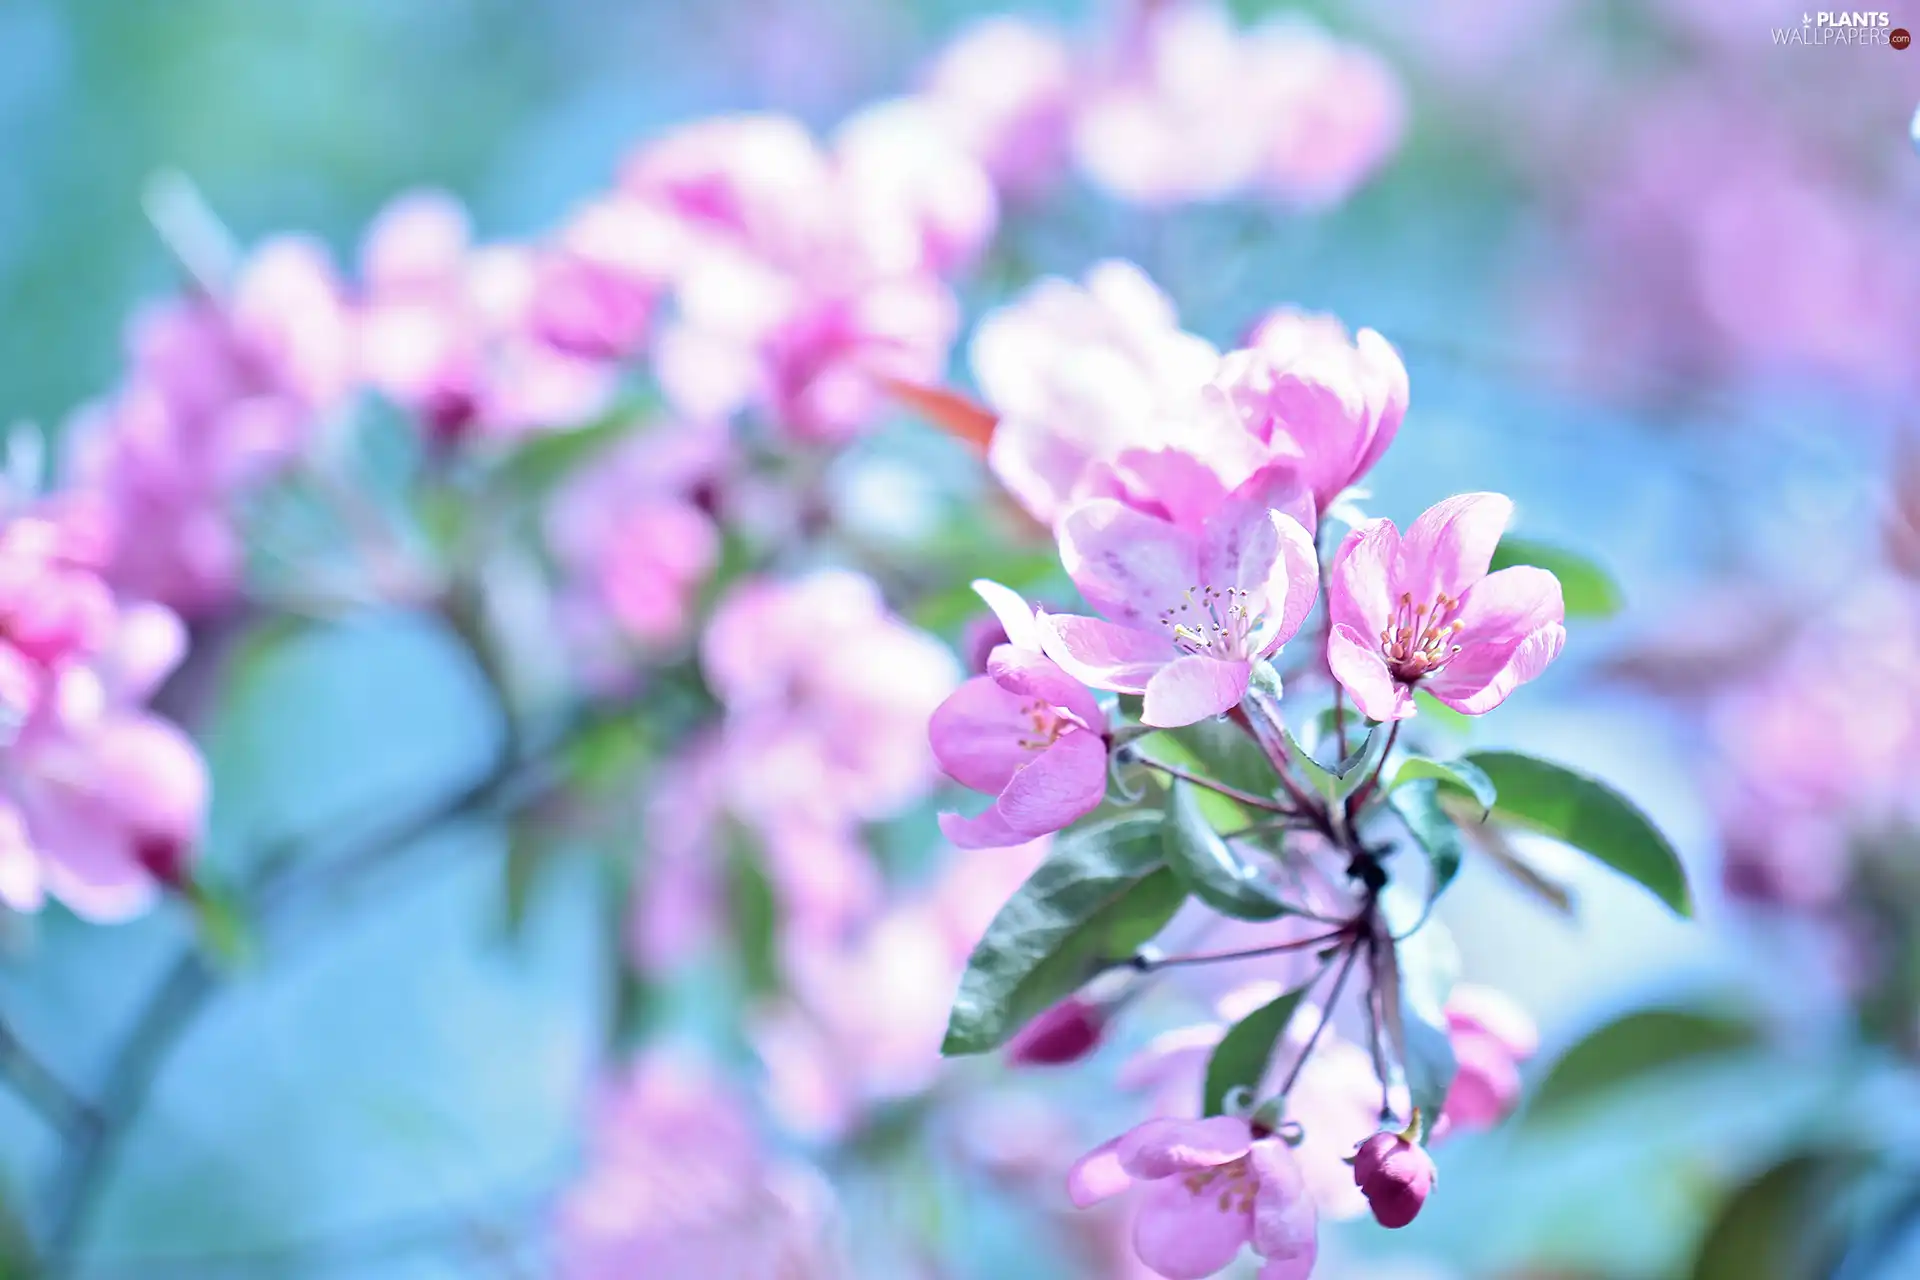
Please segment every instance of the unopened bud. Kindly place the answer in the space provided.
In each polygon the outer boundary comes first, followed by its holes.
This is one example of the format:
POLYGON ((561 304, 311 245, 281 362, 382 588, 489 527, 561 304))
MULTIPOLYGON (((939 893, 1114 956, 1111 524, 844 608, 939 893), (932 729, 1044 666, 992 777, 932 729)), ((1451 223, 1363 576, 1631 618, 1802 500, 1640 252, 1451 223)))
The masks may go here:
POLYGON ((135 857, 146 872, 163 886, 175 890, 185 889, 189 879, 188 869, 191 851, 188 844, 170 835, 146 834, 136 840, 134 848, 135 857))
POLYGON ((1095 1050, 1104 1038, 1106 1009, 1075 995, 1043 1012, 1019 1032, 1007 1045, 1007 1061, 1020 1066, 1041 1066, 1064 1065, 1080 1060, 1095 1050))
POLYGON ((1366 1198, 1377 1221, 1384 1227, 1400 1229, 1414 1220, 1434 1186, 1437 1174, 1434 1164, 1425 1150, 1402 1133, 1380 1132, 1362 1143, 1353 1160, 1355 1183, 1366 1198))

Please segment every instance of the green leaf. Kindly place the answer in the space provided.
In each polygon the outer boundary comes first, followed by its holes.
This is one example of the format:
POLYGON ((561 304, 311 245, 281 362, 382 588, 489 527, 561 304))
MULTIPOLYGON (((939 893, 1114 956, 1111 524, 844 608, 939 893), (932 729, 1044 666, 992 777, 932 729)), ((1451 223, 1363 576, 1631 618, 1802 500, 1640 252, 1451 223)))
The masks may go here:
POLYGON ((1249 1014, 1228 1031, 1215 1048, 1209 1060, 1204 1084, 1204 1114, 1210 1116, 1222 1114, 1229 1094, 1242 1087, 1257 1091, 1269 1067, 1275 1046, 1284 1033, 1297 1008, 1308 993, 1309 987, 1304 986, 1284 994, 1249 1014))
POLYGON ((1867 1165, 1858 1153, 1841 1150, 1821 1150, 1796 1153, 1756 1176, 1733 1192, 1704 1236, 1688 1273, 1690 1280, 1804 1280, 1808 1277, 1832 1275, 1846 1250, 1850 1236, 1842 1210, 1849 1190, 1867 1165))
POLYGON ((237 970, 249 965, 258 951, 256 932, 238 896, 226 887, 197 879, 188 887, 187 898, 191 906, 200 945, 224 970, 237 970))
MULTIPOLYGON (((1458 957, 1450 935, 1438 923, 1428 920, 1397 944, 1387 943, 1371 950, 1372 976, 1380 1004, 1381 1025, 1394 1056, 1403 1066, 1412 1106, 1420 1112, 1420 1139, 1424 1143, 1438 1119, 1458 1068, 1444 1012, 1458 969, 1458 957)), ((1411 909, 1397 896, 1383 902, 1390 926, 1411 909)))
POLYGON ((549 490, 635 430, 647 415, 645 405, 625 404, 583 426, 568 430, 546 431, 531 436, 496 463, 491 476, 496 483, 516 493, 533 496, 549 490))
POLYGON ((1126 959, 1160 931, 1185 900, 1185 889, 1163 864, 1162 819, 1158 813, 1131 815, 1069 833, 1057 839, 1047 859, 1000 910, 971 955, 951 1012, 942 1052, 950 1056, 988 1052, 1000 1046, 1032 1018, 1077 989, 1103 968, 1126 959))
POLYGON ((1477 801, 1483 819, 1497 801, 1497 789, 1485 772, 1467 760, 1440 761, 1414 755, 1403 762, 1395 775, 1390 789, 1397 789, 1421 779, 1433 778, 1443 785, 1460 791, 1477 801))
POLYGON ((1398 779, 1388 800, 1426 854, 1430 869, 1430 879, 1427 902, 1430 907, 1449 886, 1458 873, 1464 856, 1464 849, 1459 829, 1441 806, 1439 799, 1440 781, 1427 777, 1402 787, 1398 779))
POLYGON ((1670 843, 1638 807, 1598 779, 1551 762, 1510 751, 1472 752, 1465 758, 1485 773, 1498 791, 1492 819, 1547 835, 1582 851, 1645 886, 1677 914, 1690 918, 1693 907, 1682 864, 1670 843))
POLYGON ((1527 1123, 1557 1120, 1621 1090, 1668 1071, 1718 1060, 1756 1047, 1762 1038, 1753 1020, 1728 1013, 1678 1009, 1653 1009, 1632 1012, 1595 1030, 1564 1053, 1541 1083, 1531 1091, 1525 1118, 1527 1123))
POLYGON ((1390 731, 1385 726, 1375 726, 1358 749, 1337 765, 1330 767, 1322 765, 1309 754, 1293 736, 1290 730, 1283 730, 1288 745, 1314 789, 1331 805, 1342 802, 1369 779, 1379 767, 1386 751, 1390 731))
POLYGON ((507 821, 507 849, 502 868, 501 931, 507 941, 516 941, 521 936, 542 875, 549 865, 549 852, 541 838, 543 824, 537 817, 517 812, 507 821))
POLYGON ((1617 614, 1624 605, 1620 590, 1610 575, 1596 563, 1579 553, 1525 539, 1508 536, 1500 539, 1489 568, 1496 570, 1518 565, 1532 565, 1552 572, 1561 583, 1566 613, 1569 617, 1606 618, 1617 614))
POLYGON ((17 1202, 9 1187, 0 1186, 0 1280, 30 1280, 39 1274, 34 1258, 31 1239, 25 1223, 16 1207, 17 1202))
POLYGON ((743 983, 750 995, 761 996, 777 993, 783 985, 777 946, 777 903, 760 858, 757 843, 738 824, 729 824, 727 881, 729 913, 743 983))
POLYGON ((1166 864, 1193 895, 1217 911, 1234 918, 1246 920, 1270 920, 1287 913, 1289 908, 1251 866, 1239 858, 1212 825, 1198 803, 1199 793, 1191 784, 1175 779, 1168 791, 1163 836, 1166 864))

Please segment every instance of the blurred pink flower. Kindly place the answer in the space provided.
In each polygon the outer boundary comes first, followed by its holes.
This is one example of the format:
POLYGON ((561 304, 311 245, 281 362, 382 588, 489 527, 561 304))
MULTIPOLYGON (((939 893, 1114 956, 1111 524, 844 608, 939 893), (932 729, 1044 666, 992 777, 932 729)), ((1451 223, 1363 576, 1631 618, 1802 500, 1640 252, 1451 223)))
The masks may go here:
POLYGON ((1082 495, 1079 487, 1091 461, 1112 459, 1128 448, 1150 449, 1179 443, 1201 388, 1214 373, 1220 357, 1213 345, 1179 328, 1172 304, 1136 266, 1109 260, 1090 269, 1083 285, 1060 279, 1045 279, 1015 302, 981 319, 969 350, 973 374, 988 404, 1001 416, 990 446, 989 463, 999 481, 1038 519, 1050 524, 1082 495))
POLYGON ((622 649, 656 650, 680 640, 689 629, 697 593, 719 562, 720 534, 702 499, 723 477, 733 451, 724 427, 669 422, 648 424, 581 467, 556 491, 545 512, 546 538, 562 573, 563 593, 558 605, 564 629, 574 643, 611 677, 632 663, 620 661, 622 649))
POLYGON ((1330 315, 1281 309, 1268 315, 1252 331, 1246 348, 1226 355, 1211 384, 1245 427, 1279 461, 1291 463, 1321 513, 1376 464, 1396 436, 1408 403, 1408 378, 1398 354, 1376 331, 1363 328, 1351 341, 1342 322, 1330 315))
POLYGON ((78 497, 15 514, 0 529, 0 697, 5 703, 6 737, 0 748, 0 901, 19 911, 36 911, 50 893, 83 917, 106 921, 125 919, 145 909, 161 884, 180 885, 202 828, 207 788, 205 767, 196 747, 177 728, 144 710, 144 704, 185 653, 185 630, 175 614, 155 603, 118 606, 97 575, 109 549, 93 506, 78 497))
POLYGON ((558 1202, 553 1221, 557 1273, 569 1280, 622 1280, 639 1274, 664 1280, 714 1280, 728 1276, 763 1276, 779 1280, 836 1280, 845 1273, 834 1239, 835 1210, 830 1188, 814 1170, 772 1155, 755 1132, 743 1102, 693 1058, 655 1049, 607 1087, 588 1122, 588 1167, 558 1202))
POLYGON ((990 241, 998 222, 998 201, 991 181, 976 159, 953 139, 942 116, 921 100, 904 97, 868 106, 844 122, 835 135, 833 152, 838 182, 855 231, 870 256, 883 268, 951 277, 974 263, 990 241))
POLYGON ((990 809, 970 819, 951 812, 940 815, 942 832, 960 848, 1008 847, 1063 828, 1098 807, 1105 795, 1107 776, 1107 716, 1091 693, 1041 652, 1039 627, 1032 607, 1005 587, 984 580, 973 584, 1000 620, 1008 640, 990 654, 988 674, 967 680, 932 713, 928 739, 943 771, 963 785, 996 797, 990 809))
POLYGON ((1487 568, 1511 512, 1512 502, 1498 494, 1457 495, 1431 507, 1411 525, 1403 538, 1390 520, 1373 520, 1351 532, 1336 554, 1329 589, 1330 625, 1328 663, 1363 715, 1382 721, 1403 719, 1415 714, 1414 689, 1424 688, 1443 703, 1466 714, 1482 714, 1499 705, 1516 687, 1540 674, 1565 645, 1560 583, 1548 570, 1516 565, 1488 575, 1487 568))
POLYGON ((1517 1107, 1521 1092, 1519 1065, 1538 1049, 1538 1033, 1530 1017, 1509 997, 1494 988, 1461 984, 1454 988, 1445 1007, 1450 1040, 1459 1067, 1440 1116, 1447 1133, 1476 1131, 1497 1125, 1517 1107))
POLYGON ((1399 79, 1379 56, 1365 48, 1335 39, 1320 28, 1301 20, 1265 24, 1249 36, 1249 56, 1266 101, 1258 108, 1271 133, 1260 159, 1257 180, 1264 189, 1290 204, 1316 210, 1342 202, 1398 148, 1406 125, 1406 100, 1399 79))
MULTIPOLYGON (((580 269, 616 270, 599 257, 567 264, 563 256, 546 259, 525 246, 474 246, 465 212, 450 196, 431 190, 401 195, 381 211, 367 231, 360 249, 362 291, 356 313, 357 360, 361 378, 421 419, 430 436, 444 443, 578 425, 604 407, 613 389, 613 370, 603 359, 582 357, 578 349, 594 346, 596 358, 637 327, 629 317, 612 314, 619 305, 607 296, 587 297, 580 269), (563 329, 576 350, 564 350, 548 337, 563 329)), ((598 255, 611 237, 595 226, 575 234, 598 255)), ((629 243, 622 252, 642 251, 629 243)))
POLYGON ((1146 1183, 1134 1220, 1134 1248, 1143 1263, 1165 1276, 1197 1280, 1228 1268, 1249 1243, 1262 1259, 1261 1280, 1306 1280, 1317 1253, 1317 1214, 1292 1150, 1279 1138, 1256 1136, 1243 1118, 1219 1116, 1201 1120, 1154 1118, 1086 1154, 1068 1174, 1069 1195, 1082 1208, 1146 1183))
POLYGON ((81 410, 66 432, 69 474, 75 485, 97 492, 127 536, 117 538, 107 577, 116 588, 138 597, 158 600, 189 613, 204 613, 228 603, 240 584, 244 557, 231 510, 239 496, 298 460, 325 418, 343 405, 351 391, 350 331, 339 284, 323 247, 290 235, 263 242, 239 267, 227 292, 218 299, 195 294, 146 309, 133 320, 128 339, 129 368, 114 394, 81 410))
POLYGON ((948 43, 926 73, 920 95, 965 150, 975 157, 1001 191, 1017 197, 1034 195, 1059 178, 1067 159, 1075 85, 1071 55, 1062 36, 1046 27, 1016 16, 994 16, 973 23, 948 43))
POLYGON ((1091 687, 1144 695, 1142 722, 1156 727, 1177 727, 1228 711, 1246 694, 1254 664, 1274 654, 1298 629, 1318 598, 1318 563, 1309 533, 1294 518, 1255 502, 1229 502, 1193 530, 1148 516, 1110 499, 1096 499, 1070 511, 1059 524, 1062 561, 1083 596, 1105 619, 1050 614, 1039 622, 1044 651, 1071 675, 1091 687))

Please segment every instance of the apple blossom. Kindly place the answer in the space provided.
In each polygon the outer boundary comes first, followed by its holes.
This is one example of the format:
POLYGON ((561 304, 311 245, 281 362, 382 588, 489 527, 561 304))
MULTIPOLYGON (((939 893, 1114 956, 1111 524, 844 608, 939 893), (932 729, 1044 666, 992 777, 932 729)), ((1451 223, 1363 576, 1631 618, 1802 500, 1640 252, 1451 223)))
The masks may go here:
POLYGON ((1402 1134, 1381 1132, 1362 1143, 1354 1157, 1353 1180, 1366 1197, 1377 1221, 1387 1228, 1401 1228, 1413 1222, 1434 1187, 1436 1172, 1433 1162, 1424 1149, 1402 1134))
POLYGON ((1336 555, 1329 585, 1331 627, 1327 651, 1330 668, 1364 715, 1379 721, 1399 720, 1415 714, 1414 691, 1422 688, 1451 708, 1474 716, 1494 709, 1519 685, 1537 676, 1559 653, 1565 641, 1561 588, 1551 572, 1531 566, 1514 566, 1489 574, 1487 568, 1511 511, 1511 501, 1497 494, 1466 494, 1436 504, 1414 522, 1403 537, 1389 520, 1374 520, 1350 532, 1336 555))

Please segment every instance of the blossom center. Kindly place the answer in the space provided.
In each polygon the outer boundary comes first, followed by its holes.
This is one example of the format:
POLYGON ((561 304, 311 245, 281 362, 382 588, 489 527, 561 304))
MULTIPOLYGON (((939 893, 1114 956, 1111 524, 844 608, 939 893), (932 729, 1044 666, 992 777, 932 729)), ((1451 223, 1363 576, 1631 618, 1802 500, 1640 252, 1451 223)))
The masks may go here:
POLYGON ((1182 1182, 1196 1199, 1213 1198, 1220 1212, 1251 1213, 1259 1184, 1247 1155, 1226 1163, 1192 1171, 1182 1176, 1182 1182))
POLYGON ((1461 597, 1451 597, 1442 592, 1436 594, 1432 602, 1416 604, 1409 593, 1402 593, 1387 626, 1380 634, 1383 655, 1394 677, 1400 682, 1410 684, 1441 669, 1462 647, 1454 641, 1464 624, 1456 619, 1462 604, 1461 597))
POLYGON ((1022 715, 1027 719, 1029 726, 1016 741, 1021 749, 1041 753, 1053 745, 1075 723, 1046 702, 1036 699, 1022 707, 1022 715))
POLYGON ((1160 621, 1177 647, 1190 654, 1203 654, 1222 660, 1248 660, 1252 658, 1252 638, 1260 628, 1264 616, 1252 605, 1250 592, 1241 588, 1220 589, 1209 585, 1196 585, 1187 589, 1180 604, 1161 610, 1160 621))

